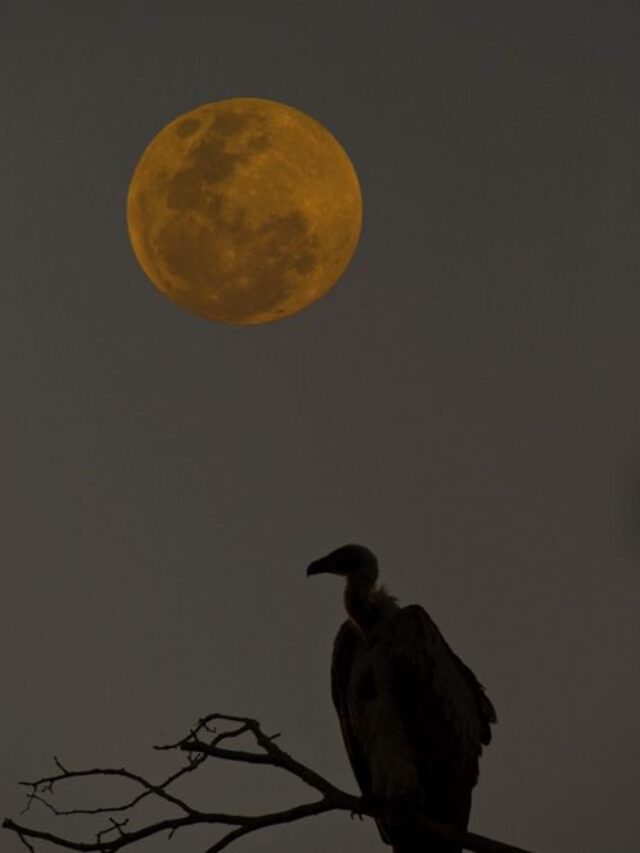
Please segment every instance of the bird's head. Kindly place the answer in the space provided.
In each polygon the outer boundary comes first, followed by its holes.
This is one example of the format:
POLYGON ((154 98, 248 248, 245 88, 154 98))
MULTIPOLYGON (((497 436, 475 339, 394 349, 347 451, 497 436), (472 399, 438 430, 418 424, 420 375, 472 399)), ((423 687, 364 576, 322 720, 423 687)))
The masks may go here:
POLYGON ((373 586, 378 578, 378 565, 376 557, 370 550, 363 546, 354 544, 347 544, 331 552, 327 555, 311 563, 307 569, 307 576, 328 573, 337 575, 362 584, 366 586, 373 586))

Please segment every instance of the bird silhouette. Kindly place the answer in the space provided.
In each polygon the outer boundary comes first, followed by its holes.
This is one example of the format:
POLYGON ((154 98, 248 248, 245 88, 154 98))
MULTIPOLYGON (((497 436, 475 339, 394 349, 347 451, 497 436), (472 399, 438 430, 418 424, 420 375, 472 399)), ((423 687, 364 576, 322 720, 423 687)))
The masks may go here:
POLYGON ((344 601, 348 617, 339 630, 334 643, 331 671, 332 695, 350 762, 364 797, 382 803, 382 816, 376 820, 382 838, 397 853, 461 853, 461 846, 435 838, 419 828, 421 816, 462 830, 467 828, 473 788, 477 784, 481 749, 491 741, 491 724, 497 721, 493 705, 473 673, 450 648, 429 615, 418 604, 401 608, 378 582, 378 560, 367 547, 347 544, 308 565, 307 576, 331 573, 346 578, 344 601))

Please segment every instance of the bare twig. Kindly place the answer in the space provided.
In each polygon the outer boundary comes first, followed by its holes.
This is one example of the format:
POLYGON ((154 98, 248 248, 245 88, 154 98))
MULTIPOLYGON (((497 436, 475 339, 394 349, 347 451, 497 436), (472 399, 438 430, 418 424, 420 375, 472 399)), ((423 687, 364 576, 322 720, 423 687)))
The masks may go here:
POLYGON ((166 787, 185 775, 195 770, 207 757, 199 755, 196 760, 190 762, 155 786, 143 777, 125 769, 103 768, 76 771, 63 768, 58 759, 53 757, 57 767, 63 769, 60 773, 31 782, 18 782, 23 786, 27 786, 32 789, 27 797, 27 803, 22 813, 28 811, 33 801, 40 802, 57 816, 66 816, 83 814, 90 815, 95 814, 119 812, 131 809, 145 798, 153 794, 177 806, 187 813, 194 812, 189 805, 166 791, 166 787), (126 802, 118 805, 87 808, 59 809, 47 800, 43 794, 53 794, 56 783, 77 778, 97 776, 118 777, 138 783, 144 790, 126 802))
POLYGON ((190 753, 196 753, 227 760, 265 764, 283 769, 326 796, 331 796, 342 793, 317 773, 294 759, 274 743, 278 735, 268 736, 264 733, 256 720, 219 714, 211 714, 199 721, 199 726, 186 738, 168 747, 155 747, 158 749, 177 748, 190 753), (236 736, 249 732, 253 735, 257 745, 264 751, 260 752, 250 752, 220 748, 216 745, 229 733, 218 734, 210 743, 200 740, 199 731, 207 727, 213 720, 229 722, 238 722, 242 724, 235 732, 236 736))
MULTIPOLYGON (((157 746, 157 750, 187 753, 187 762, 160 782, 154 784, 141 775, 122 768, 67 769, 56 757, 54 761, 58 772, 31 782, 22 782, 29 790, 25 812, 36 802, 41 803, 57 816, 86 815, 106 815, 108 824, 96 832, 94 841, 78 841, 48 832, 30 828, 6 818, 2 827, 15 832, 30 852, 35 853, 32 842, 39 841, 67 849, 92 853, 115 853, 140 841, 167 832, 170 838, 179 830, 193 826, 214 825, 231 827, 230 831, 212 844, 204 853, 218 853, 245 835, 266 828, 337 810, 373 817, 380 817, 381 805, 343 792, 317 773, 295 759, 275 743, 276 735, 266 735, 257 720, 233 715, 211 714, 198 721, 185 737, 173 743, 157 746), (244 815, 198 811, 168 790, 178 780, 202 766, 209 758, 264 765, 284 770, 321 795, 320 799, 285 810, 258 815, 244 815), (112 806, 60 809, 48 800, 56 788, 75 779, 113 777, 127 780, 142 790, 124 802, 112 806), (152 795, 180 811, 178 815, 134 829, 128 829, 136 805, 152 795), (230 741, 235 742, 248 736, 253 739, 256 749, 249 750, 219 745, 230 741), (124 812, 130 815, 119 821, 112 815, 124 812)), ((522 849, 478 835, 438 824, 424 818, 420 827, 435 837, 448 840, 476 853, 529 853, 522 849)))

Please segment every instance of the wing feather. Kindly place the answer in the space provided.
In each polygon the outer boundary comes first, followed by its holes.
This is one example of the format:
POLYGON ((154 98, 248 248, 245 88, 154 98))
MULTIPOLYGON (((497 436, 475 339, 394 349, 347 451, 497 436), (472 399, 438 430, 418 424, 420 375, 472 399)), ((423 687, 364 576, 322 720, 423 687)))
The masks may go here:
POLYGON ((406 735, 411 745, 422 783, 428 812, 434 819, 466 828, 471 800, 471 791, 478 779, 478 764, 483 745, 490 741, 490 724, 496 721, 495 711, 482 686, 471 671, 450 648, 435 624, 421 606, 414 605, 401 609, 389 622, 382 641, 386 645, 398 713, 402 719, 406 735))
MULTIPOLYGON (((334 643, 331 673, 332 696, 351 766, 363 795, 371 797, 373 786, 369 737, 370 733, 372 701, 389 701, 406 740, 422 793, 422 806, 433 819, 463 828, 467 825, 473 788, 478 778, 478 764, 483 744, 490 742, 490 725, 496 721, 495 711, 482 686, 473 673, 449 647, 435 624, 421 606, 413 605, 399 610, 392 618, 382 620, 365 641, 359 629, 349 620, 342 625, 334 643), (373 679, 369 696, 368 678, 373 679)), ((396 844, 396 830, 384 821, 376 821, 384 841, 396 844)))
POLYGON ((333 702, 336 709, 347 753, 355 776, 363 795, 367 796, 371 794, 371 779, 367 762, 357 737, 355 729, 355 721, 350 707, 349 688, 353 666, 356 655, 364 651, 364 642, 360 632, 351 621, 346 621, 341 627, 334 642, 331 671, 331 689, 333 702))

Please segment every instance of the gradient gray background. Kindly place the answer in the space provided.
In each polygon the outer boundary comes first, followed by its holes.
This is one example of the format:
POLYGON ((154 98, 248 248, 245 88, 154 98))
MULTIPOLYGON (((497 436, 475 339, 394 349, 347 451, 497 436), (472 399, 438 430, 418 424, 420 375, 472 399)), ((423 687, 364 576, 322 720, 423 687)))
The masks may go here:
MULTIPOLYGON (((475 793, 472 828, 544 853, 593 853, 634 848, 638 835, 638 560, 640 548, 639 13, 623 4, 594 11, 528 2, 420 2, 225 0, 219 2, 5 1, 0 14, 3 114, 2 490, 2 813, 16 816, 24 800, 14 781, 48 772, 54 752, 72 766, 108 764, 153 772, 163 765, 150 744, 179 735, 200 715, 214 709, 258 716, 269 730, 283 731, 283 746, 343 787, 355 791, 328 696, 330 644, 343 614, 338 580, 304 578, 307 562, 347 540, 365 542, 378 553, 388 587, 406 603, 421 602, 487 687, 501 718, 475 793), (175 307, 150 286, 130 251, 124 218, 128 179, 143 148, 166 122, 201 103, 237 96, 267 97, 294 105, 323 121, 350 153, 361 179, 366 213, 359 251, 339 285, 321 302, 285 321, 255 329, 207 323, 175 307)), ((238 843, 237 851, 383 850, 374 827, 339 814, 265 832, 238 843)), ((198 805, 252 811, 305 801, 307 792, 276 773, 221 765, 204 778, 198 805)), ((202 851, 214 831, 143 845, 140 850, 202 851)), ((18 853, 22 845, 4 832, 0 849, 18 853)), ((31 822, 48 826, 47 813, 33 808, 31 822)))

